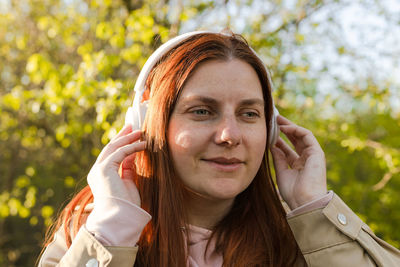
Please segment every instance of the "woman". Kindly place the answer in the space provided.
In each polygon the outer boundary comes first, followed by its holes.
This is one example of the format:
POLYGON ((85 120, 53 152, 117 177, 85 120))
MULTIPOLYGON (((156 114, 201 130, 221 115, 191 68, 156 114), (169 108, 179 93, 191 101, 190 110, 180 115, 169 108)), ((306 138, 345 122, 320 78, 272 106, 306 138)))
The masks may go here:
POLYGON ((327 192, 324 154, 311 132, 294 124, 274 111, 269 75, 260 59, 239 35, 196 32, 181 36, 165 44, 154 53, 142 70, 135 87, 134 109, 129 111, 127 117, 128 123, 102 151, 88 175, 88 185, 65 208, 39 264, 43 266, 151 266, 303 266, 345 266, 351 264, 357 266, 397 266, 400 262, 399 251, 375 237, 370 231, 333 192, 327 192), (288 220, 271 177, 268 150, 272 152, 280 194, 291 209, 288 220), (295 151, 276 135, 276 123, 294 146, 295 151), (139 125, 146 114, 142 131, 133 129, 139 125))

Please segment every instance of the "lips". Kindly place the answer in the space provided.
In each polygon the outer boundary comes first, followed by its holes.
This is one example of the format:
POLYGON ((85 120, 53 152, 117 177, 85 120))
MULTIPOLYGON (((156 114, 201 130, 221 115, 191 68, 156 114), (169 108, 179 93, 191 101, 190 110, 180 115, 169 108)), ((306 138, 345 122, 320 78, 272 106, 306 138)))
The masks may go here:
POLYGON ((233 164, 235 164, 244 163, 244 162, 236 158, 231 158, 219 157, 215 157, 217 158, 213 158, 203 159, 206 161, 214 162, 218 164, 228 165, 233 164))
POLYGON ((242 161, 236 158, 235 158, 215 157, 217 158, 211 158, 203 159, 210 167, 220 172, 234 172, 238 170, 244 165, 244 161, 242 161))

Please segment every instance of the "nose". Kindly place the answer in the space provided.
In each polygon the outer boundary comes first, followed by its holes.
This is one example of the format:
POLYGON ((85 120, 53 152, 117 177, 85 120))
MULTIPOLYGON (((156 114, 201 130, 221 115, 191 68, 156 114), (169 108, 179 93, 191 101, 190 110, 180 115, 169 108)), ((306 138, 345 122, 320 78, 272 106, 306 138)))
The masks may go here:
POLYGON ((235 116, 231 116, 233 117, 226 117, 222 119, 221 120, 218 125, 216 134, 215 139, 216 144, 221 145, 223 145, 229 147, 233 147, 238 145, 242 143, 242 132, 238 123, 235 116))

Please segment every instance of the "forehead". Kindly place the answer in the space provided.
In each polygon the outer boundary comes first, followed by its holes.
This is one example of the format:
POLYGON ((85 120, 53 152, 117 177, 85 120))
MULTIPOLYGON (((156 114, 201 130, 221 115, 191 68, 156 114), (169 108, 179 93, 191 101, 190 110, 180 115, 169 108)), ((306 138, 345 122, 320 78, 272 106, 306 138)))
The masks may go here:
POLYGON ((204 95, 215 98, 224 97, 228 97, 240 100, 244 98, 256 98, 263 99, 262 87, 257 74, 253 67, 245 61, 237 59, 226 60, 228 61, 216 60, 209 60, 199 64, 186 82, 181 93, 181 98, 188 97, 195 95, 204 95))

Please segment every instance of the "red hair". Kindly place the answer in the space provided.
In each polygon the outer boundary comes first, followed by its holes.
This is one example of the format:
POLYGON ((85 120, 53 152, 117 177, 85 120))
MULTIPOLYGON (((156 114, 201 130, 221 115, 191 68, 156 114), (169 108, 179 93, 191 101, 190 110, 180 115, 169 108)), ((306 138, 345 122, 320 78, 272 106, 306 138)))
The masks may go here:
MULTIPOLYGON (((273 107, 271 95, 271 86, 266 69, 261 61, 250 48, 244 38, 235 34, 222 34, 204 33, 193 36, 181 43, 164 55, 150 73, 146 85, 150 92, 150 106, 146 115, 144 129, 148 150, 136 154, 136 163, 137 176, 133 178, 141 196, 142 208, 152 215, 152 219, 144 229, 138 242, 139 248, 135 266, 186 266, 187 257, 186 252, 187 242, 183 234, 182 228, 187 226, 185 203, 185 190, 174 169, 167 141, 167 132, 169 120, 180 93, 198 64, 205 61, 214 59, 227 61, 235 58, 245 61, 254 68, 262 85, 265 107, 267 129, 269 133, 273 107)), ((282 206, 272 179, 269 162, 269 142, 267 141, 263 161, 254 179, 247 189, 238 195, 231 210, 215 227, 212 236, 216 241, 216 252, 223 255, 223 266, 291 266, 302 256, 286 219, 286 214, 282 206)), ((72 243, 68 226, 72 216, 79 219, 75 220, 71 232, 76 233, 83 222, 83 208, 93 197, 89 187, 85 187, 67 206, 58 221, 56 229, 63 224, 68 246, 72 243), (73 212, 78 204, 80 209, 73 212)))

